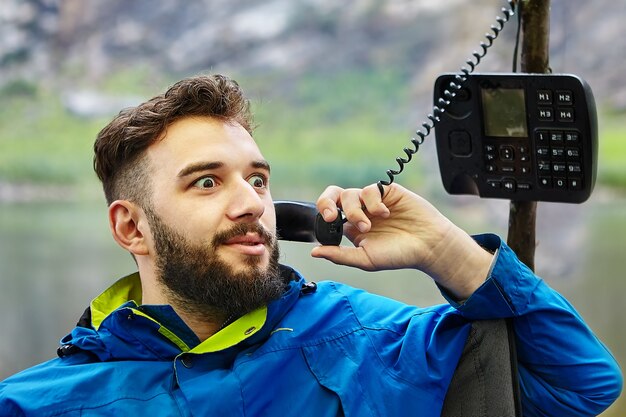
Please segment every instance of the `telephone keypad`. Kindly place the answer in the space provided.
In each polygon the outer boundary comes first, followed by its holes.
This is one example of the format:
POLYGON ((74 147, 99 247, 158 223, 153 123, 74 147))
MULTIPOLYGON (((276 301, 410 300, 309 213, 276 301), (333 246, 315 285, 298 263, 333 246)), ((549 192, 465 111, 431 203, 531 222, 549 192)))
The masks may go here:
MULTIPOLYGON (((568 189, 577 190, 582 189, 582 168, 580 161, 581 150, 579 146, 580 140, 580 132, 574 130, 556 129, 540 129, 535 131, 534 136, 536 140, 536 164, 539 186, 548 189, 568 189)), ((574 110, 574 95, 572 91, 562 89, 554 91, 546 89, 537 91, 538 119, 542 121, 557 121, 565 125, 576 121, 574 110)))
POLYGON ((570 131, 547 129, 541 129, 534 133, 537 140, 536 155, 536 162, 539 184, 542 188, 566 189, 577 190, 582 189, 582 185, 583 169, 580 161, 582 150, 578 145, 580 141, 580 133, 576 131, 570 131))

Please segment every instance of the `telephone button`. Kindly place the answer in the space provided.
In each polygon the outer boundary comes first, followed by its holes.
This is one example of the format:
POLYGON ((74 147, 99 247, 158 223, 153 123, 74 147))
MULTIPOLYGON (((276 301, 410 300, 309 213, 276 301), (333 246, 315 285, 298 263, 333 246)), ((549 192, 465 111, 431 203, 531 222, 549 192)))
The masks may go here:
POLYGON ((559 143, 563 142, 563 133, 559 131, 554 131, 550 133, 550 141, 553 145, 555 143, 559 143))
POLYGON ((552 91, 550 90, 537 90, 537 102, 540 104, 552 104, 552 91))
POLYGON ((548 147, 538 147, 536 151, 538 157, 548 157, 550 153, 550 151, 548 147))
POLYGON ((581 165, 578 163, 571 163, 567 165, 569 175, 570 174, 580 174, 582 171, 581 165))
POLYGON ((500 181, 496 180, 487 180, 487 185, 491 188, 496 189, 500 189, 502 185, 502 184, 500 181))
POLYGON ((512 146, 504 145, 500 147, 500 158, 505 161, 513 161, 514 159, 515 154, 514 149, 512 146))
POLYGON ((490 173, 496 172, 497 168, 495 165, 491 164, 487 164, 485 167, 486 171, 490 173))
POLYGON ((582 185, 582 180, 578 178, 570 178, 568 181, 568 188, 574 190, 580 190, 583 188, 582 185))
POLYGON ((495 145, 488 144, 484 146, 484 155, 485 159, 487 162, 491 162, 495 160, 496 158, 496 149, 495 145))
POLYGON ((501 169, 501 171, 507 173, 511 173, 515 172, 515 167, 511 166, 502 166, 501 169))
POLYGON ((552 169, 554 173, 564 173, 566 170, 566 165, 561 163, 553 163, 552 165, 552 169))
POLYGON ((557 115, 558 121, 563 122, 574 122, 574 109, 572 108, 564 108, 562 109, 558 109, 557 111, 557 115))
POLYGON ((565 142, 570 143, 577 143, 579 140, 579 133, 577 132, 565 132, 564 134, 565 142))
POLYGON ((538 110, 538 119, 542 121, 553 121, 554 117, 552 108, 546 107, 540 107, 538 110))
POLYGON ((519 183, 518 182, 517 187, 519 190, 524 190, 526 191, 532 189, 531 184, 527 183, 519 183))
POLYGON ((552 178, 550 177, 539 177, 539 185, 543 188, 552 188, 552 178))
POLYGON ((538 169, 539 173, 543 173, 547 174, 551 172, 551 166, 550 162, 546 161, 538 161, 538 169))
POLYGON ((560 147, 553 147, 551 150, 551 152, 552 158, 559 159, 563 159, 565 155, 565 149, 560 147))
POLYGON ((580 150, 577 148, 567 148, 566 153, 567 158, 576 160, 579 159, 580 155, 580 150))
POLYGON ((573 95, 571 91, 567 90, 557 90, 556 93, 556 100, 558 105, 572 105, 573 103, 573 95))
POLYGON ((567 188, 567 181, 565 178, 555 177, 553 180, 554 187, 559 189, 563 189, 567 188))
POLYGON ((550 136, 548 131, 544 130, 538 130, 540 131, 536 131, 535 136, 537 142, 543 144, 547 144, 549 140, 550 136))
POLYGON ((527 174, 531 173, 531 167, 528 165, 522 165, 520 168, 520 172, 523 174, 527 174))
POLYGON ((503 188, 508 191, 514 192, 516 189, 516 184, 515 180, 511 179, 504 179, 502 182, 503 188))

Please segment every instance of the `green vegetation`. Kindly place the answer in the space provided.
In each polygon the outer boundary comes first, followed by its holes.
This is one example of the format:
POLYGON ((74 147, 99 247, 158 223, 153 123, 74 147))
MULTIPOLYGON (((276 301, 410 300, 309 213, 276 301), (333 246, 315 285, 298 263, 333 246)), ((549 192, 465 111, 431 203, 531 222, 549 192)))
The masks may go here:
POLYGON ((621 188, 626 188, 626 115, 608 115, 601 117, 599 131, 599 145, 598 182, 603 185, 621 188))
POLYGON ((0 181, 37 183, 44 184, 76 184, 91 176, 91 149, 95 135, 102 124, 103 120, 86 120, 75 117, 65 111, 58 97, 47 91, 39 91, 35 94, 24 95, 18 94, 3 94, 0 99, 3 104, 0 113, 0 181))
POLYGON ((393 73, 340 74, 329 76, 313 75, 302 80, 287 90, 284 95, 267 101, 263 97, 255 106, 259 126, 256 135, 265 153, 280 174, 275 176, 280 187, 293 188, 306 184, 317 188, 333 182, 343 186, 359 186, 385 178, 385 169, 396 167, 395 158, 408 143, 410 129, 405 121, 409 106, 407 93, 401 75, 393 73))
MULTIPOLYGON (((273 76, 239 77, 244 88, 252 96, 257 125, 256 137, 275 170, 273 189, 287 191, 295 199, 304 186, 316 192, 331 182, 345 186, 359 186, 385 178, 385 169, 396 168, 395 157, 403 156, 402 149, 409 145, 411 131, 429 109, 411 109, 407 76, 391 71, 364 71, 359 73, 313 74, 294 80, 283 80, 273 76)), ((86 119, 70 114, 64 107, 58 93, 23 81, 0 89, 0 182, 48 184, 93 185, 96 180, 92 170, 92 144, 97 133, 109 119, 86 119)), ((626 189, 626 124, 624 115, 606 115, 600 120, 600 147, 598 184, 626 189)), ((114 74, 100 86, 108 93, 133 94, 148 97, 161 90, 167 83, 164 78, 153 77, 143 69, 114 74)), ((432 160, 427 164, 422 154, 410 168, 411 172, 433 169, 432 160)), ((412 173, 402 177, 403 184, 416 185, 423 176, 412 173)))

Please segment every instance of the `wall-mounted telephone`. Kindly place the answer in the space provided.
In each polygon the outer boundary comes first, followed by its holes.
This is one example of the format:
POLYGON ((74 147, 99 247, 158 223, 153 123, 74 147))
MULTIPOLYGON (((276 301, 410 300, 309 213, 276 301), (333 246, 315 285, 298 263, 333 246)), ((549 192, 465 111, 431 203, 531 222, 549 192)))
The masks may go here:
MULTIPOLYGON (((435 129, 440 172, 444 187, 450 194, 475 194, 482 197, 529 201, 544 201, 578 203, 585 201, 594 187, 597 168, 597 118, 594 98, 588 84, 573 74, 471 74, 442 114, 435 129)), ((455 74, 444 74, 436 80, 434 94, 436 102, 455 79, 455 74)))

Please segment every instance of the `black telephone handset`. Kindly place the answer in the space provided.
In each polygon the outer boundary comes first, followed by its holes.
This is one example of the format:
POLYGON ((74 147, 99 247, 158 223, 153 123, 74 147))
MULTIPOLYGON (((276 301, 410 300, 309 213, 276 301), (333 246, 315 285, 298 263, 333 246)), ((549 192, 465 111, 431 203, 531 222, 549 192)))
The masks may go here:
POLYGON ((313 203, 294 201, 274 201, 277 222, 276 226, 278 237, 281 240, 304 242, 318 242, 323 245, 339 245, 343 236, 343 224, 346 221, 340 209, 336 219, 331 222, 325 222, 313 203))
MULTIPOLYGON (((475 194, 481 197, 526 201, 541 201, 579 203, 587 199, 594 187, 597 168, 597 120, 595 103, 591 89, 586 82, 574 75, 562 74, 471 74, 441 116, 435 129, 440 172, 444 187, 451 194, 475 194)), ((455 79, 455 74, 443 74, 436 80, 434 93, 436 101, 455 79)))

